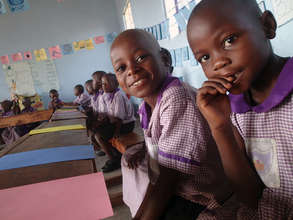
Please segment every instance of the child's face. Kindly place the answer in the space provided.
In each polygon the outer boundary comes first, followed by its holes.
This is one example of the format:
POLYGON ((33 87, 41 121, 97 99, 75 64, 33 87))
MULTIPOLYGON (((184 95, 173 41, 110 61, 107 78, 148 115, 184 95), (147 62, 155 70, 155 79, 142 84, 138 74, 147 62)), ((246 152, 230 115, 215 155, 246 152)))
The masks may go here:
POLYGON ((79 90, 76 88, 74 88, 74 95, 77 96, 81 95, 79 90))
POLYGON ((11 104, 9 102, 5 102, 1 104, 1 106, 4 112, 9 112, 11 109, 11 104))
POLYGON ((232 76, 234 79, 233 86, 230 92, 234 94, 239 94, 247 91, 263 70, 268 61, 271 52, 270 45, 261 22, 257 22, 255 18, 248 18, 247 13, 242 13, 242 11, 238 11, 232 7, 228 7, 219 10, 212 6, 208 9, 203 9, 194 15, 188 26, 188 38, 190 46, 196 58, 201 64, 207 78, 222 78, 226 79, 232 76))
POLYGON ((102 85, 102 83, 101 76, 94 75, 92 78, 93 78, 93 89, 98 91, 99 90, 101 89, 102 85))
POLYGON ((31 103, 30 100, 24 100, 23 104, 25 108, 30 108, 31 107, 31 103))
POLYGON ((50 93, 50 97, 52 101, 57 101, 59 97, 59 94, 57 93, 50 93))
POLYGON ((104 92, 107 93, 113 92, 115 90, 109 81, 108 77, 104 76, 102 78, 102 87, 104 92))
POLYGON ((94 90, 92 84, 89 83, 88 82, 85 86, 86 89, 88 94, 91 95, 93 95, 94 94, 94 90))
POLYGON ((120 37, 118 36, 111 49, 111 56, 112 64, 114 68, 118 81, 121 87, 125 92, 127 94, 141 98, 145 98, 152 95, 156 92, 162 81, 166 75, 165 71, 165 67, 162 61, 159 47, 158 49, 155 43, 157 43, 145 37, 149 37, 135 31, 131 33, 123 33, 120 37))

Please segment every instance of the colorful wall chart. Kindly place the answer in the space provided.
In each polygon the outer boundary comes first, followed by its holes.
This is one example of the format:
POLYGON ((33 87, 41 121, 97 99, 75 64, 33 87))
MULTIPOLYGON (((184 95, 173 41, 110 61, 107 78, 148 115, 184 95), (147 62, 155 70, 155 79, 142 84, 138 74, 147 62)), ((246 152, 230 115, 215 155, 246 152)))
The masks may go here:
POLYGON ((7 0, 7 3, 10 9, 10 11, 14 13, 15 12, 19 12, 24 11, 29 9, 29 5, 27 0, 7 0))

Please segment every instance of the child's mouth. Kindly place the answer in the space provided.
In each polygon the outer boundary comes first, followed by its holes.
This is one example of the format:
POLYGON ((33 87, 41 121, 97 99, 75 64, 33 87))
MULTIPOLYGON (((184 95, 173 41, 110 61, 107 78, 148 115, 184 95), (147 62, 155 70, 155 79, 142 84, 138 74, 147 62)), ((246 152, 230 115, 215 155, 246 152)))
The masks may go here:
POLYGON ((143 78, 138 80, 132 84, 131 85, 130 87, 138 87, 142 85, 144 83, 145 79, 146 78, 143 78))

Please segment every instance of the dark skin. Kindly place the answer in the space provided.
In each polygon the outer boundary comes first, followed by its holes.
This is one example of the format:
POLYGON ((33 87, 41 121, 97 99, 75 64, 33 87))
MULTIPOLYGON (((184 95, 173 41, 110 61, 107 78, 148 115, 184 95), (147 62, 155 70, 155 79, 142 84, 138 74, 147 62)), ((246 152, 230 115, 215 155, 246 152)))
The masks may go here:
POLYGON ((60 103, 62 104, 59 103, 59 105, 57 102, 59 98, 59 94, 57 93, 50 93, 49 96, 51 99, 51 101, 53 109, 61 108, 60 107, 64 104, 60 103))
MULTIPOLYGON (((74 94, 76 97, 81 95, 82 94, 78 88, 74 88, 74 94)), ((65 105, 70 106, 78 106, 78 104, 71 102, 67 103, 64 103, 65 105)))
POLYGON ((196 58, 201 64, 204 71, 208 79, 198 91, 197 99, 197 103, 202 113, 208 122, 220 153, 225 172, 233 187, 239 200, 248 206, 253 208, 257 208, 258 200, 261 197, 264 186, 247 156, 244 143, 236 128, 232 124, 230 118, 231 109, 227 91, 233 94, 240 94, 244 93, 249 103, 256 105, 262 103, 269 95, 287 59, 278 56, 273 53, 269 40, 275 37, 276 23, 272 14, 268 10, 261 15, 252 16, 245 8, 236 1, 230 0, 228 4, 219 5, 218 1, 213 1, 205 8, 201 9, 192 15, 189 21, 187 33, 190 46, 196 58))
MULTIPOLYGON (((160 86, 166 77, 165 66, 160 51, 160 47, 154 38, 145 32, 138 30, 130 30, 125 32, 124 32, 117 37, 111 47, 111 60, 120 86, 127 94, 143 99, 151 108, 153 110, 156 104, 160 86)), ((164 211, 170 198, 173 194, 179 176, 177 171, 160 166, 160 175, 157 182, 153 185, 149 184, 144 200, 138 212, 135 217, 135 219, 146 220, 155 220, 160 218, 164 211)), ((136 160, 131 160, 129 166, 135 168, 138 164, 136 160)), ((137 160, 141 160, 140 156, 137 160)))

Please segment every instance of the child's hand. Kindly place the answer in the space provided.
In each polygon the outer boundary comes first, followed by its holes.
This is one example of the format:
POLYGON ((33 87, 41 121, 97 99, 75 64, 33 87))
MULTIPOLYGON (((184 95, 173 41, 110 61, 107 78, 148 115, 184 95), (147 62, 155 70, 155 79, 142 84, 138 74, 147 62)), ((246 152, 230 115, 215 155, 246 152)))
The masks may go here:
POLYGON ((136 169, 141 163, 144 159, 146 154, 146 152, 144 148, 142 148, 142 149, 138 151, 132 155, 126 158, 125 158, 128 165, 128 168, 131 169, 136 169))
POLYGON ((230 115, 231 111, 230 106, 230 102, 228 97, 227 92, 232 86, 233 77, 230 77, 226 79, 217 78, 213 79, 209 79, 208 81, 204 82, 203 87, 198 90, 197 99, 197 104, 201 112, 208 122, 211 129, 216 129, 221 128, 227 124, 227 122, 230 123, 230 115))

